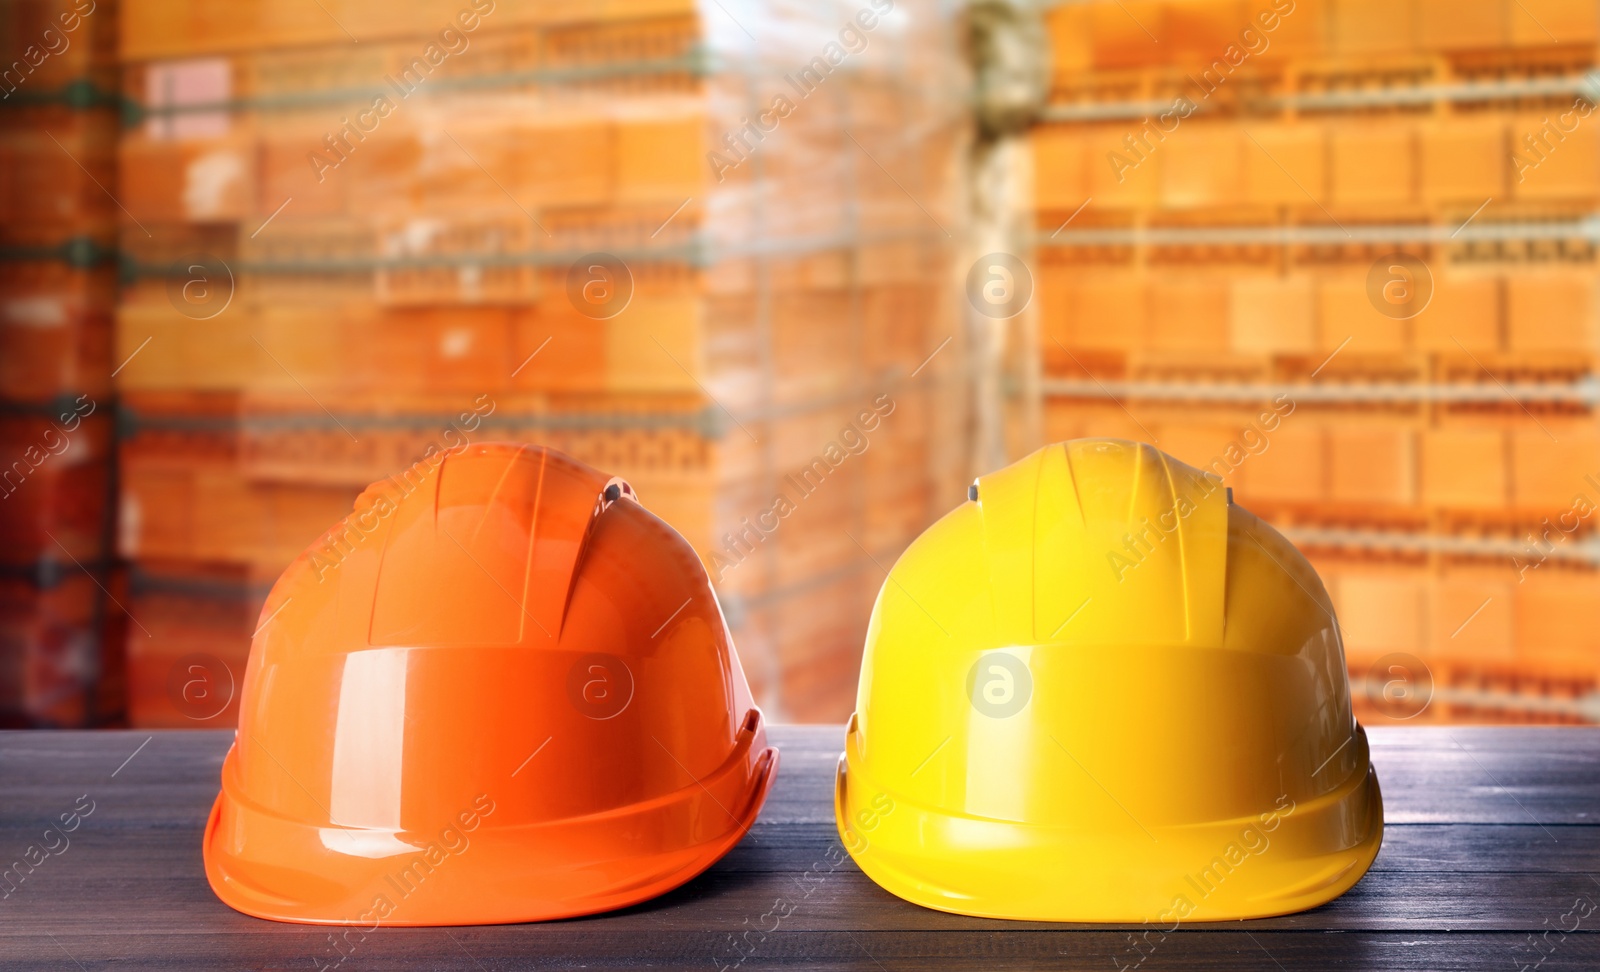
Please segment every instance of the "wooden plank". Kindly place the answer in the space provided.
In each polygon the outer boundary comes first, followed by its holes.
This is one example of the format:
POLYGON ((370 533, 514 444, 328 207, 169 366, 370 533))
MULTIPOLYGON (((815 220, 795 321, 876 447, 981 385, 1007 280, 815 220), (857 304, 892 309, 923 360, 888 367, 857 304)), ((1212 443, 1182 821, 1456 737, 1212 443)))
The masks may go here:
MULTIPOLYGON (((491 928, 379 930, 348 960, 354 968, 528 968, 572 964, 596 968, 741 965, 732 936, 750 935, 743 966, 786 965, 809 968, 994 968, 996 963, 1133 966, 1147 950, 1141 969, 1306 967, 1475 968, 1532 965, 1541 957, 1528 936, 1537 934, 1551 969, 1600 965, 1600 913, 1561 938, 1576 900, 1600 901, 1600 773, 1600 733, 1593 730, 1459 727, 1373 729, 1371 735, 1389 822, 1382 851, 1369 875, 1349 893, 1317 910, 1263 921, 1187 926, 1155 947, 1134 945, 1127 928, 992 921, 930 911, 896 899, 837 857, 830 799, 842 732, 831 727, 775 727, 772 738, 784 751, 780 778, 760 820, 744 843, 699 879, 661 898, 621 912, 576 921, 491 928), (780 896, 798 905, 776 930, 765 916, 780 896)), ((0 856, 21 851, 83 794, 96 804, 61 855, 50 858, 0 905, 0 970, 69 965, 63 947, 87 969, 99 961, 133 969, 302 968, 334 963, 325 929, 258 921, 230 911, 211 894, 202 873, 199 840, 231 732, 81 733, 0 733, 0 856)))
MULTIPOLYGON (((635 908, 594 919, 619 932, 659 930, 736 932, 757 919, 778 898, 805 903, 784 925, 798 931, 971 931, 1047 930, 1064 926, 1033 922, 1005 922, 944 913, 909 905, 874 884, 849 863, 834 867, 836 837, 817 831, 806 845, 754 843, 689 884, 656 900, 649 908, 635 908)), ((70 850, 48 860, 3 905, 19 930, 36 921, 64 935, 116 930, 133 936, 146 930, 153 919, 169 927, 200 927, 236 917, 214 898, 203 876, 197 828, 126 827, 117 817, 117 808, 106 799, 73 837, 70 850), (138 899, 137 909, 123 904, 130 894, 138 899)), ((1600 871, 1591 837, 1587 858, 1577 857, 1563 870, 1372 870, 1352 891, 1313 911, 1246 923, 1251 929, 1541 931, 1581 895, 1600 903, 1600 885, 1584 868, 1600 871)), ((1523 829, 1514 828, 1502 854, 1515 855, 1523 829)), ((10 835, 6 846, 20 848, 38 833, 10 835)))
MULTIPOLYGON (((558 925, 526 925, 441 929, 384 928, 348 950, 341 966, 323 930, 302 926, 244 930, 224 936, 208 929, 129 935, 100 933, 70 938, 34 933, 7 937, 0 972, 47 969, 188 970, 309 970, 334 968, 378 972, 450 969, 510 972, 567 968, 598 972, 652 968, 691 968, 727 972, 773 968, 824 970, 987 972, 1009 968, 1088 969, 1131 971, 1265 972, 1382 969, 1392 972, 1532 968, 1542 954, 1522 937, 1487 934, 1350 933, 1188 930, 1139 948, 1123 931, 1018 931, 1001 934, 963 934, 876 932, 802 933, 781 928, 741 943, 722 933, 662 931, 620 933, 571 921, 558 925)), ((1600 967, 1600 935, 1576 933, 1544 943, 1542 972, 1589 969, 1600 967)))
MULTIPOLYGON (((1457 727, 1372 727, 1368 732, 1384 798, 1386 823, 1600 824, 1600 732, 1582 727, 1457 727)), ((802 795, 823 782, 830 789, 843 738, 835 727, 783 727, 794 741, 785 746, 781 774, 774 796, 779 821, 831 822, 832 804, 806 800, 802 795)))
MULTIPOLYGON (((1532 825, 1397 825, 1386 828, 1382 849, 1370 872, 1487 874, 1492 873, 1541 873, 1588 874, 1600 858, 1600 827, 1551 827, 1554 840, 1532 825)), ((833 822, 826 824, 775 825, 758 823, 741 844, 717 865, 718 869, 744 871, 803 871, 822 856, 817 851, 838 841, 833 822)))

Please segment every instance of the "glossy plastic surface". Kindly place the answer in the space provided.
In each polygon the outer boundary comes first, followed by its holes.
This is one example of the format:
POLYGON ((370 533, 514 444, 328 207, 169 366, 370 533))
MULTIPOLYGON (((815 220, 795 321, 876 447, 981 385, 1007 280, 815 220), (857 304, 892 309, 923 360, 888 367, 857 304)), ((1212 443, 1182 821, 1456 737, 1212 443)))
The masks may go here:
POLYGON ((1260 917, 1305 909, 1335 898, 1362 877, 1382 842, 1381 800, 1363 732, 1353 718, 1342 647, 1330 600, 1311 566, 1278 532, 1229 501, 1219 481, 1150 447, 1120 440, 1090 439, 1053 445, 979 480, 976 497, 935 523, 897 562, 880 592, 868 631, 857 703, 836 782, 836 817, 843 841, 865 873, 891 892, 928 907, 974 915, 1031 920, 1149 922, 1163 930, 1184 922, 1260 917))
POLYGON ((368 489, 347 518, 289 567, 266 601, 244 679, 240 724, 205 835, 206 874, 220 899, 243 913, 280 920, 372 927, 513 922, 595 913, 643 901, 686 882, 730 849, 752 824, 774 779, 777 764, 704 569, 684 539, 631 498, 631 489, 557 452, 530 446, 483 444, 442 455, 368 489))

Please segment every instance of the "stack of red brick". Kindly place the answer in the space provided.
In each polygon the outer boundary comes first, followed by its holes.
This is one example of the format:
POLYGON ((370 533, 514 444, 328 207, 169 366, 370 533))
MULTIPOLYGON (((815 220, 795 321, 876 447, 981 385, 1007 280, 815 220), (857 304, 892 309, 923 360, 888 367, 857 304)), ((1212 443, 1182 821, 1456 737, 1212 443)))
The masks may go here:
POLYGON ((119 612, 110 592, 120 584, 112 566, 113 411, 110 389, 116 207, 105 187, 113 187, 116 134, 115 4, 83 0, 62 4, 18 0, 0 7, 0 298, 0 725, 79 726, 115 721, 121 711, 119 612))
POLYGON ((848 711, 876 568, 960 496, 959 417, 946 387, 959 368, 948 273, 962 137, 958 52, 932 2, 792 10, 660 0, 592 4, 462 0, 458 8, 348 2, 288 11, 269 3, 232 4, 225 18, 149 0, 127 3, 124 85, 143 114, 120 142, 120 197, 139 222, 121 234, 133 278, 117 314, 119 353, 139 352, 117 379, 125 402, 122 552, 134 562, 132 613, 157 637, 129 639, 132 718, 140 724, 195 724, 170 696, 171 670, 198 651, 238 674, 268 583, 349 509, 359 489, 437 449, 489 438, 544 442, 630 479, 646 505, 686 535, 712 568, 751 679, 775 716, 841 719, 848 711), (614 255, 627 270, 592 271, 596 251, 614 255), (769 515, 786 489, 794 512, 769 515))
POLYGON ((1155 442, 1187 461, 1222 472, 1241 502, 1277 522, 1313 556, 1339 608, 1357 692, 1388 682, 1384 657, 1397 652, 1422 658, 1443 690, 1428 718, 1593 719, 1600 693, 1600 639, 1580 619, 1600 592, 1600 550, 1593 542, 1600 479, 1593 211, 1600 198, 1600 116, 1587 74, 1597 67, 1597 8, 1570 0, 1485 2, 1326 0, 1061 4, 1048 13, 1055 60, 1050 110, 1034 141, 1043 363, 1050 435, 1111 434, 1155 442))

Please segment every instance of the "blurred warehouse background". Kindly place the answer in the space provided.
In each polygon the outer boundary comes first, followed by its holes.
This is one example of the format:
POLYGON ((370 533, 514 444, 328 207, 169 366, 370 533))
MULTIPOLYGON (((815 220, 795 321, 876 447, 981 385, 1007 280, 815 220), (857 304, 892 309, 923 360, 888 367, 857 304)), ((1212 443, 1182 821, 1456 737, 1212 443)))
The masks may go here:
POLYGON ((0 24, 0 725, 225 726, 267 589, 283 568, 345 515, 363 487, 434 452, 489 438, 544 442, 625 478, 707 561, 756 694, 775 720, 842 721, 850 712, 867 615, 887 565, 983 471, 1051 440, 1101 434, 1146 441, 1216 473, 1311 556, 1338 606, 1360 716, 1367 720, 1600 722, 1600 543, 1594 263, 1600 200, 1600 5, 1559 0, 1213 0, 1029 3, 1012 0, 276 0, 204 5, 163 0, 4 0, 0 24))

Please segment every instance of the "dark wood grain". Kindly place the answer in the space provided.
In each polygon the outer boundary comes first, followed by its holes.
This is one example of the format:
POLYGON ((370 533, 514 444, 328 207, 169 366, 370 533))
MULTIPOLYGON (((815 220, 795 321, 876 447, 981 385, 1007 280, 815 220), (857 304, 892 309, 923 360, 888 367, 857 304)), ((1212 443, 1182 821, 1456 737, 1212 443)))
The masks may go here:
MULTIPOLYGON (((885 893, 848 863, 831 869, 833 776, 842 734, 838 727, 776 727, 773 739, 784 751, 781 775, 761 818, 743 843, 702 877, 659 899, 621 912, 574 921, 482 928, 378 930, 349 955, 340 969, 729 968, 910 969, 1089 968, 1179 969, 1523 969, 1600 969, 1600 937, 1588 923, 1562 936, 1559 919, 1579 897, 1600 903, 1600 730, 1513 728, 1373 729, 1371 750, 1385 791, 1386 843, 1370 873, 1348 894, 1311 912, 1260 921, 1188 926, 1140 952, 1126 928, 978 920, 919 908, 885 893), (756 922, 780 894, 800 904, 779 929, 762 936, 756 922), (816 866, 824 876, 805 894, 798 875, 816 866)), ((213 897, 202 874, 199 837, 231 735, 227 733, 18 733, 0 733, 0 858, 19 853, 84 793, 97 806, 62 854, 50 858, 0 905, 0 969, 313 969, 330 958, 324 929, 259 921, 236 914, 213 897)))

